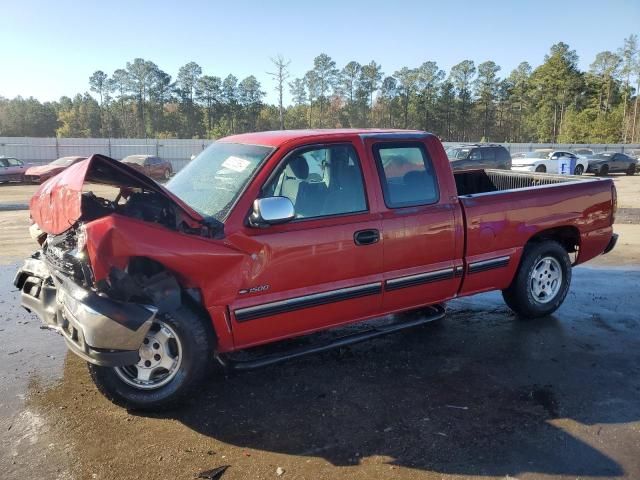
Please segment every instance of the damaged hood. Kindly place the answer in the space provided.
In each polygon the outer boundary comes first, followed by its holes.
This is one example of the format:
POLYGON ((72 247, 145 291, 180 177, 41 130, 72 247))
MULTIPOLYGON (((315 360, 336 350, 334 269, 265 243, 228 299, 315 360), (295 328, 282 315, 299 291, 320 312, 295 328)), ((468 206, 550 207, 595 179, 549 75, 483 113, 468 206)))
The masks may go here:
POLYGON ((181 200, 165 188, 142 173, 122 163, 103 155, 96 154, 67 168, 61 173, 42 184, 30 201, 30 210, 32 218, 43 232, 55 235, 62 233, 68 229, 79 220, 82 214, 81 210, 83 186, 85 182, 109 185, 122 188, 139 188, 157 193, 165 197, 178 207, 183 213, 196 222, 203 222, 203 217, 181 200))

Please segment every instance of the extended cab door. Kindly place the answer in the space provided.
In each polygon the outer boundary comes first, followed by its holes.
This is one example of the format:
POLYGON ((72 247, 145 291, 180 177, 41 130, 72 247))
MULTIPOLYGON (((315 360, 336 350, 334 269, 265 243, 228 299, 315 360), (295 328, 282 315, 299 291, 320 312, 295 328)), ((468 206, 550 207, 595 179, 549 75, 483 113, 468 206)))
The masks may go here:
POLYGON ((401 139, 388 139, 383 136, 367 139, 366 146, 372 154, 378 170, 378 181, 384 201, 382 220, 384 260, 384 282, 383 311, 388 312, 439 302, 454 297, 460 285, 463 268, 463 225, 450 165, 442 147, 435 137, 428 135, 421 135, 415 138, 401 139))
POLYGON ((361 162, 362 146, 350 143, 307 145, 287 152, 261 187, 257 197, 285 196, 291 200, 297 213, 295 219, 287 223, 263 228, 244 227, 241 241, 253 252, 236 299, 230 306, 234 344, 239 348, 300 334, 376 315, 380 310, 382 294, 382 221, 373 207, 377 201, 367 194, 366 186, 374 173, 371 166, 361 162))

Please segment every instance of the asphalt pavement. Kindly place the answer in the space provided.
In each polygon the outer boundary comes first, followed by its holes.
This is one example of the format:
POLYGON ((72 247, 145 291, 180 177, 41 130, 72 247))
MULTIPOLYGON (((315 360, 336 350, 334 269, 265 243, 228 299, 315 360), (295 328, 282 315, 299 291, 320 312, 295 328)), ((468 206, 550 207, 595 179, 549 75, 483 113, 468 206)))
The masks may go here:
POLYGON ((498 292, 450 302, 447 317, 442 321, 347 348, 260 370, 226 376, 219 371, 180 409, 162 414, 142 415, 114 407, 96 391, 81 360, 65 352, 61 336, 40 329, 37 319, 17 308, 17 292, 7 286, 17 265, 0 266, 0 281, 7 287, 0 297, 0 470, 4 479, 56 478, 61 479, 191 479, 202 472, 229 464, 222 479, 285 478, 305 479, 438 478, 640 478, 640 320, 638 294, 640 270, 626 267, 576 268, 567 301, 554 316, 531 322, 518 320, 505 306, 498 292))

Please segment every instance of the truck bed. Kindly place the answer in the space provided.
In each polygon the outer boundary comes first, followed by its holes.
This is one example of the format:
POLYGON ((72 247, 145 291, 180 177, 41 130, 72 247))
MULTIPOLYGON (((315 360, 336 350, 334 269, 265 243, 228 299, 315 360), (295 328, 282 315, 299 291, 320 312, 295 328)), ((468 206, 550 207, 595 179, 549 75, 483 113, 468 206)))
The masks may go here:
POLYGON ((497 170, 469 170, 456 172, 454 176, 466 233, 464 251, 466 262, 471 263, 508 259, 508 265, 499 276, 493 270, 469 276, 465 279, 460 295, 466 295, 482 291, 506 288, 515 274, 523 248, 530 238, 543 232, 554 232, 556 239, 559 235, 567 245, 569 251, 577 251, 576 263, 582 263, 602 253, 612 235, 613 180, 587 177, 553 175, 497 170))
POLYGON ((542 174, 538 173, 517 172, 504 170, 470 170, 454 172, 454 176, 458 195, 463 196, 502 191, 512 190, 565 183, 576 182, 600 181, 593 177, 542 174))

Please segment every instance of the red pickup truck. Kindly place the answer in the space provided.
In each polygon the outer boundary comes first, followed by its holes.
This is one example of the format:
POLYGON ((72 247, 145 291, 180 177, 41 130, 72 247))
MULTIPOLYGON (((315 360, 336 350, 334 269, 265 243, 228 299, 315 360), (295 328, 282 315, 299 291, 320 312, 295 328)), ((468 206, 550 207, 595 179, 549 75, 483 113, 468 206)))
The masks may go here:
POLYGON ((571 267, 612 250, 618 237, 612 231, 616 206, 616 192, 612 180, 476 169, 453 173, 443 147, 435 136, 417 131, 354 130, 268 131, 232 136, 217 141, 179 172, 165 187, 118 161, 96 154, 43 184, 31 201, 32 235, 42 246, 17 273, 14 284, 21 290, 21 304, 63 335, 70 349, 89 363, 90 374, 100 390, 116 404, 152 410, 172 404, 203 379, 216 358, 229 368, 245 369, 258 367, 442 318, 447 299, 500 289, 507 304, 522 318, 549 315, 562 304, 570 285, 571 267), (362 321, 370 321, 347 336, 318 335, 324 342, 290 342, 270 355, 258 355, 253 347, 362 321), (89 191, 94 183, 116 186, 113 198, 101 198, 89 191), (420 307, 418 315, 390 315, 420 307))

